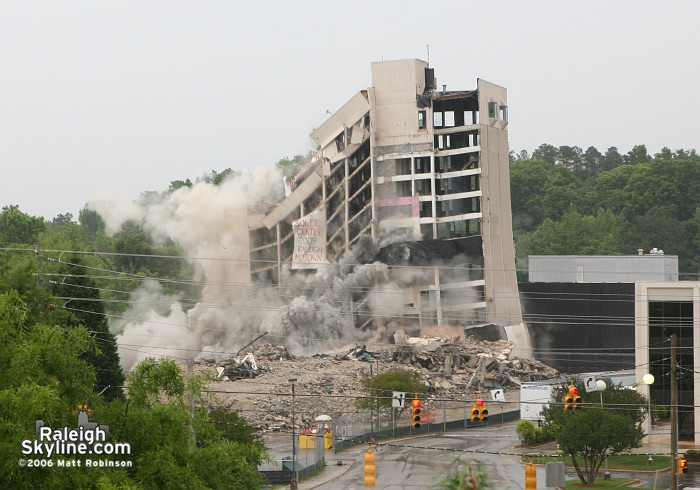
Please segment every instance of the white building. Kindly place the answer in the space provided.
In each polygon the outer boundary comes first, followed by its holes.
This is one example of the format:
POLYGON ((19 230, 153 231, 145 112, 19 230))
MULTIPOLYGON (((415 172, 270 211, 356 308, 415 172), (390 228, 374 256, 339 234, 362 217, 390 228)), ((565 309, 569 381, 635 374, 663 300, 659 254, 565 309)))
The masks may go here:
MULTIPOLYGON (((369 235, 378 239, 391 235, 402 239, 384 252, 390 261, 402 255, 401 264, 435 266, 422 280, 402 284, 404 312, 424 324, 471 323, 520 324, 522 320, 516 280, 511 219, 508 144, 508 109, 506 88, 478 79, 476 89, 455 91, 439 90, 433 69, 424 61, 412 59, 372 63, 372 86, 358 92, 310 135, 319 153, 294 180, 284 201, 251 212, 248 219, 251 280, 277 283, 282 265, 293 260, 292 222, 318 209, 322 212, 325 259, 332 262, 351 249, 361 237, 369 235), (425 257, 416 259, 417 248, 425 257)), ((362 311, 366 298, 358 298, 354 311, 362 311)), ((364 319, 356 326, 363 329, 372 319, 364 319)))

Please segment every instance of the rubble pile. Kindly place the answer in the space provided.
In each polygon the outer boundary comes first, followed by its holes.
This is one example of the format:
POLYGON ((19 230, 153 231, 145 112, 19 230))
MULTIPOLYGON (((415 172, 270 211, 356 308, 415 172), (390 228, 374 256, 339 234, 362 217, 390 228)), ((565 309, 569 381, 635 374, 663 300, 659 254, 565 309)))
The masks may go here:
POLYGON ((252 354, 254 355, 255 359, 268 361, 277 360, 291 360, 292 356, 286 346, 274 346, 268 343, 260 346, 253 350, 252 354))
POLYGON ((284 430, 290 428, 293 408, 290 379, 295 378, 294 411, 297 417, 297 424, 314 420, 318 414, 354 413, 356 397, 367 395, 361 383, 364 378, 390 369, 401 368, 414 371, 433 395, 458 399, 472 397, 478 392, 497 388, 516 389, 522 382, 558 378, 561 373, 535 359, 511 358, 514 345, 511 341, 501 340, 493 342, 445 337, 406 337, 401 344, 385 346, 371 351, 364 345, 358 345, 344 352, 303 357, 291 354, 286 347, 267 344, 257 347, 242 360, 220 366, 212 361, 200 360, 194 368, 198 372, 215 376, 210 386, 212 390, 218 391, 216 403, 229 405, 238 410, 249 422, 271 430, 284 430))
POLYGON ((242 359, 234 359, 226 364, 217 366, 217 370, 218 378, 226 378, 230 381, 235 381, 239 379, 258 377, 263 371, 267 371, 267 368, 261 367, 263 368, 258 367, 254 355, 251 352, 242 359))
POLYGON ((447 392, 469 389, 485 390, 495 388, 514 388, 525 382, 555 378, 559 376, 558 371, 536 360, 516 358, 510 359, 515 343, 505 340, 491 342, 479 341, 470 336, 465 342, 454 338, 424 337, 422 338, 408 338, 406 343, 397 347, 392 354, 392 360, 400 364, 407 364, 414 370, 423 374, 428 385, 436 391, 447 392))

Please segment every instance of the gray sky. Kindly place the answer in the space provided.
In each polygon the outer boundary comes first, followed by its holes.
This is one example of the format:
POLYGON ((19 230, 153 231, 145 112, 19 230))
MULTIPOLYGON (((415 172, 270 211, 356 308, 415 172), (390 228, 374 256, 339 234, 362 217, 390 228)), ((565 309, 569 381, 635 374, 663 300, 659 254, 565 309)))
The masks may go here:
POLYGON ((370 61, 426 57, 426 43, 438 81, 450 90, 475 88, 478 77, 509 88, 510 149, 530 151, 541 144, 595 146, 602 151, 615 144, 624 153, 636 144, 646 144, 651 154, 662 148, 698 148, 699 79, 700 2, 616 1, 565 2, 561 1, 350 2, 122 1, 74 1, 36 2, 0 0, 0 206, 17 203, 24 212, 50 219, 60 213, 77 213, 89 199, 110 197, 135 198, 143 191, 166 189, 171 180, 194 178, 214 169, 249 169, 311 150, 308 134, 325 119, 326 110, 334 111, 356 93, 370 84, 370 61))

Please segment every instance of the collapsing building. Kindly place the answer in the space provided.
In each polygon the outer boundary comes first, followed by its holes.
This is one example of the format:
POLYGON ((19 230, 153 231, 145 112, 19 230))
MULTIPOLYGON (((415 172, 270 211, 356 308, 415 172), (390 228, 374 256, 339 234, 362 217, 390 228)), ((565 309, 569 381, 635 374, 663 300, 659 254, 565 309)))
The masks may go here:
MULTIPOLYGON (((414 59, 372 63, 372 86, 357 93, 310 135, 319 152, 293 180, 286 183, 286 198, 280 202, 264 204, 248 211, 249 278, 254 282, 280 284, 286 269, 314 269, 325 263, 336 264, 368 236, 381 246, 371 258, 354 257, 354 263, 380 261, 388 266, 387 277, 399 295, 401 324, 428 325, 520 324, 522 320, 516 279, 511 219, 508 144, 508 110, 506 89, 479 79, 476 90, 456 91, 439 90, 433 68, 423 61, 414 59)), ((366 287, 350 292, 355 327, 364 330, 373 324, 366 287)))

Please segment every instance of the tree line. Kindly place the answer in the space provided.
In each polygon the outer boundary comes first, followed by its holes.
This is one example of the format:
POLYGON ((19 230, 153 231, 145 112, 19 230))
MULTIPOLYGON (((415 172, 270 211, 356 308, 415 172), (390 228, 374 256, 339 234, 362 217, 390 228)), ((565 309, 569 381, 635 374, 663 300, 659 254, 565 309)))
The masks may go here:
POLYGON ((635 146, 629 153, 622 154, 613 146, 603 154, 592 146, 584 151, 577 147, 543 144, 530 154, 526 152, 512 153, 510 164, 513 223, 519 278, 526 281, 527 255, 634 255, 640 247, 647 252, 654 247, 679 257, 679 271, 683 279, 697 279, 700 264, 700 159, 695 150, 670 150, 666 148, 651 156, 644 145, 635 146))

